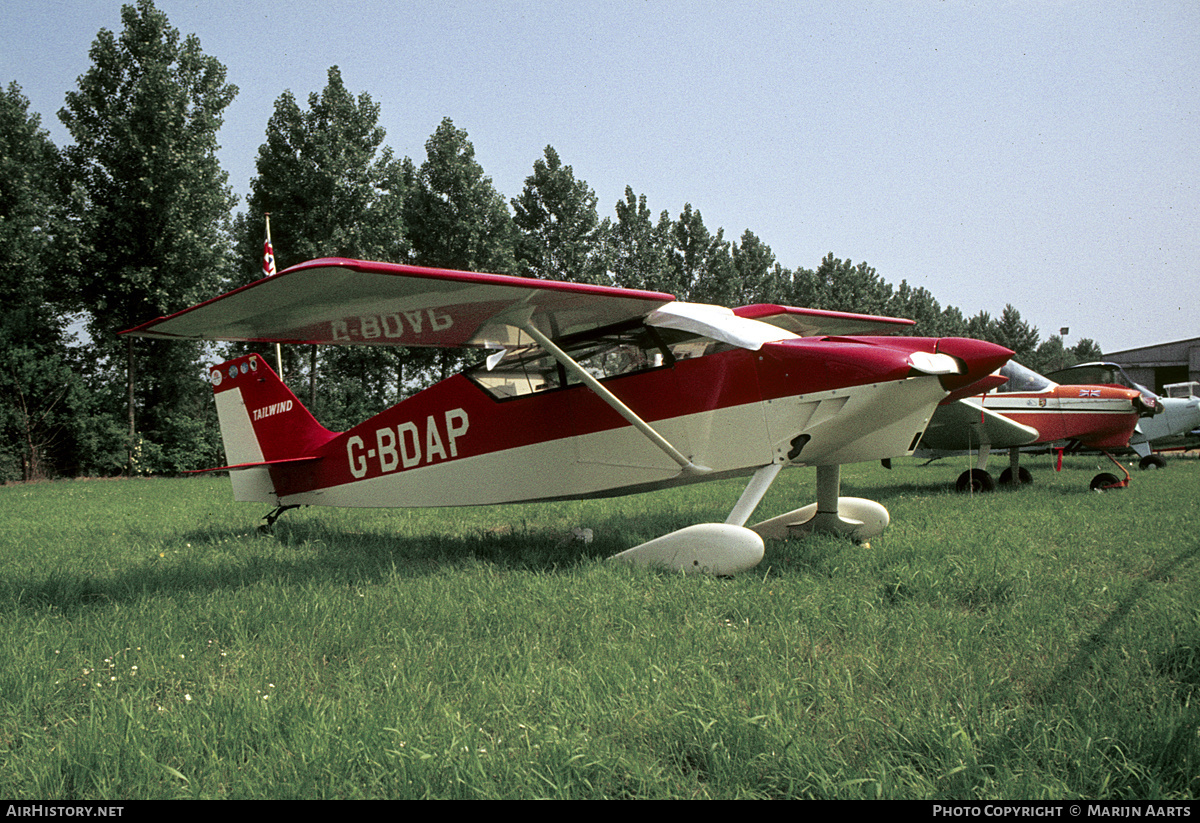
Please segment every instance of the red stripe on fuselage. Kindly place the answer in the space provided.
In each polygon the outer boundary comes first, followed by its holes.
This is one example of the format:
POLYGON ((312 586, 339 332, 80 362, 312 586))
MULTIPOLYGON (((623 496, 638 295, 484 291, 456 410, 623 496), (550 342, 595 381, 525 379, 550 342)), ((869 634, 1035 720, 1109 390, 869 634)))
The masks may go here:
MULTIPOLYGON (((456 375, 406 400, 331 440, 319 452, 326 458, 316 465, 271 467, 278 494, 286 496, 454 460, 623 427, 629 424, 590 389, 580 385, 503 400, 495 399, 464 375, 456 375)), ((906 355, 913 350, 934 350, 935 340, 886 338, 883 344, 841 339, 806 338, 765 345, 759 352, 735 349, 689 360, 682 360, 669 367, 608 379, 604 385, 647 422, 651 422, 786 397, 902 379, 911 371, 906 355)))
POLYGON ((1051 442, 1059 440, 1076 440, 1093 448, 1117 448, 1127 445, 1139 418, 1133 401, 1139 396, 1138 392, 1118 387, 1101 387, 1099 395, 1081 396, 1079 386, 1055 386, 1050 391, 1033 393, 1002 393, 984 397, 984 407, 1023 425, 1030 426, 1039 432, 1039 442, 1051 442), (1044 406, 1030 406, 1031 402, 1048 404, 1044 406))

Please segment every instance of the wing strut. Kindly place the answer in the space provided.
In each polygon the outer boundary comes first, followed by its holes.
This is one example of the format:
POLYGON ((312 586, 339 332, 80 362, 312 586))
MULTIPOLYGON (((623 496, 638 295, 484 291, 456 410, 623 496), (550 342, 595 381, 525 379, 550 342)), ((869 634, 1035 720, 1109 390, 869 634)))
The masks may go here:
POLYGON ((611 407, 681 467, 685 475, 701 475, 710 473, 712 468, 695 464, 621 401, 529 321, 519 324, 520 329, 528 334, 548 352, 569 372, 577 377, 611 407))

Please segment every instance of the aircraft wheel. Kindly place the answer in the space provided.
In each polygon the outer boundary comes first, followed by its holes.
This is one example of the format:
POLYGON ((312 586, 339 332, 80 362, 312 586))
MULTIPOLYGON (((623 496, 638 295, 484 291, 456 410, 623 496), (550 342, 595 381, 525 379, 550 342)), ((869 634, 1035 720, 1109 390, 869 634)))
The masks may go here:
POLYGON ((959 492, 989 492, 995 490, 995 482, 989 473, 981 469, 974 469, 961 474, 957 481, 956 487, 959 492))
POLYGON ((1142 458, 1139 462, 1139 468, 1143 470, 1154 469, 1162 469, 1167 467, 1167 461, 1162 455, 1152 454, 1142 458))
POLYGON ((1114 489, 1124 488, 1120 483, 1120 479, 1116 476, 1110 473, 1100 473, 1093 478, 1090 485, 1091 490, 1096 491, 1104 491, 1114 489))
MULTIPOLYGON (((1028 469, 1019 466, 1018 471, 1018 477, 1019 485, 1028 485, 1033 483, 1032 476, 1028 469)), ((1003 470, 999 477, 999 484, 1003 486, 1008 486, 1013 485, 1013 477, 1011 467, 1003 470)))

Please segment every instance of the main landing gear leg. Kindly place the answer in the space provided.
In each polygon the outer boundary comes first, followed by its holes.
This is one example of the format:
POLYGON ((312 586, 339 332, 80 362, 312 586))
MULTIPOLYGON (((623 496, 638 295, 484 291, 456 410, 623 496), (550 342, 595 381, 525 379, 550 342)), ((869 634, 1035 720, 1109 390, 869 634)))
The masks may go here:
POLYGON ((855 540, 865 540, 880 534, 887 526, 890 520, 887 510, 875 501, 858 498, 840 496, 840 466, 836 465, 817 466, 817 502, 750 527, 765 539, 783 539, 804 535, 818 530, 843 535, 855 540))
POLYGON ((1028 485, 1032 483, 1032 476, 1028 469, 1020 466, 1020 447, 1011 447, 1009 451, 1010 465, 1000 474, 999 483, 1004 486, 1028 485))
POLYGON ((956 481, 956 489, 960 492, 974 493, 983 492, 989 492, 995 490, 995 482, 991 475, 985 470, 990 456, 990 444, 984 443, 980 448, 977 464, 975 468, 962 473, 956 481))
POLYGON ((1091 490, 1100 492, 1109 490, 1127 488, 1130 484, 1130 475, 1123 465, 1108 452, 1104 451, 1105 456, 1109 458, 1118 468, 1125 475, 1123 480, 1110 473, 1101 473, 1095 476, 1090 484, 1091 490))

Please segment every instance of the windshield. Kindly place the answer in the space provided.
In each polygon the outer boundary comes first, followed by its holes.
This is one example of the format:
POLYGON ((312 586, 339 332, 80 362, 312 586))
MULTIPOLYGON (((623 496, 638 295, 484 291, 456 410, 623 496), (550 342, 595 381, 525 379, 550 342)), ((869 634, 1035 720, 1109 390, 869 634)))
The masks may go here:
POLYGON ((1095 363, 1075 366, 1051 374, 1057 382, 1066 385, 1117 385, 1136 390, 1152 399, 1158 396, 1144 386, 1133 381, 1119 365, 1114 363, 1095 363))
POLYGON ((1030 392, 1038 392, 1047 391, 1055 385, 1051 380, 1011 360, 1000 369, 1000 374, 1008 378, 1008 381, 997 388, 995 393, 1030 392))

